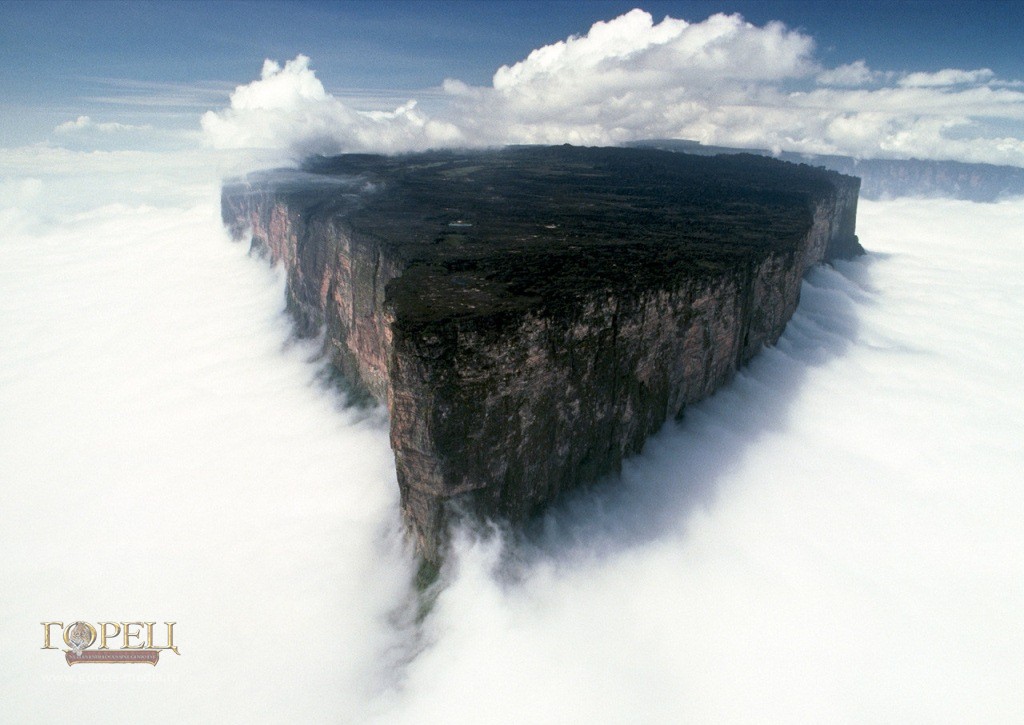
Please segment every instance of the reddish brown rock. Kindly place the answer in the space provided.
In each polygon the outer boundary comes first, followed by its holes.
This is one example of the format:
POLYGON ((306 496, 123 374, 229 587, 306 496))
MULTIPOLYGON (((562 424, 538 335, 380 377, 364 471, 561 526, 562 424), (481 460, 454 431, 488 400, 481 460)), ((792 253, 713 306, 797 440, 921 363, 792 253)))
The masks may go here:
POLYGON ((567 489, 617 470, 665 421, 714 391, 762 347, 775 343, 797 306, 802 275, 814 263, 862 252, 854 234, 858 179, 756 156, 697 157, 652 150, 530 147, 487 152, 441 152, 389 158, 357 155, 311 161, 303 172, 282 172, 224 186, 223 217, 237 238, 252 230, 252 245, 286 267, 289 306, 305 334, 324 327, 331 361, 350 382, 388 406, 404 515, 424 557, 436 562, 442 553, 451 502, 479 515, 523 519, 567 489))

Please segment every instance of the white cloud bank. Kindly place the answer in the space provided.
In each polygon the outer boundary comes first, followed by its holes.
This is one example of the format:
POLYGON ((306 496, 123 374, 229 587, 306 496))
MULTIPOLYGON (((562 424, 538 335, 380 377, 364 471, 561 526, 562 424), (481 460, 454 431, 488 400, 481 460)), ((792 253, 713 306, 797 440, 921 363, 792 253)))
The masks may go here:
POLYGON ((410 666, 406 691, 396 694, 394 722, 672 722, 725 723, 1015 722, 1024 716, 1014 683, 1024 675, 1024 496, 1019 485, 1024 385, 1014 371, 1024 347, 1012 332, 1024 326, 1024 253, 1019 242, 1024 202, 985 205, 941 200, 862 203, 858 231, 873 255, 813 272, 804 283, 799 309, 776 347, 763 353, 731 383, 648 444, 643 454, 627 464, 622 480, 597 493, 587 492, 548 518, 543 534, 511 580, 497 563, 496 543, 464 543, 454 584, 440 596, 430 625, 438 642, 410 666))
POLYGON ((698 24, 668 17, 657 23, 644 11, 634 10, 612 20, 596 23, 589 32, 537 49, 520 62, 497 69, 490 86, 476 87, 451 78, 442 84, 449 102, 433 119, 417 109, 414 101, 387 112, 354 111, 326 92, 303 55, 281 66, 268 60, 260 79, 234 90, 229 108, 203 115, 205 139, 216 148, 285 148, 297 155, 362 150, 392 152, 438 147, 539 143, 611 144, 646 138, 685 138, 715 144, 851 155, 864 158, 913 156, 1024 165, 1024 134, 994 133, 993 128, 1024 124, 1024 92, 1013 89, 1014 81, 999 81, 989 69, 907 73, 872 70, 863 60, 829 69, 815 59, 813 38, 776 22, 759 28, 736 15, 715 15, 698 24))
POLYGON ((344 410, 314 381, 318 368, 305 361, 315 348, 290 344, 280 276, 227 240, 218 217, 214 179, 184 194, 175 179, 193 160, 168 161, 168 184, 147 184, 133 196, 110 182, 119 156, 82 154, 70 179, 56 173, 66 160, 41 158, 4 182, 9 203, 36 219, 0 237, 0 501, 0 663, 3 716, 13 722, 127 723, 244 722, 512 723, 517 722, 1015 722, 1024 719, 1018 684, 1024 677, 1024 492, 1019 484, 1024 391, 1021 357, 1024 204, 933 201, 862 202, 859 231, 872 256, 811 274, 796 315, 777 346, 763 353, 728 386, 655 438, 615 484, 588 490, 550 517, 545 533, 523 548, 513 576, 498 566, 500 541, 461 545, 448 585, 419 630, 409 624, 411 559, 398 544, 398 495, 385 423, 344 410), (59 652, 42 651, 40 621, 109 618, 176 620, 181 656, 163 655, 157 668, 68 668, 59 652), (93 162, 92 185, 80 183, 93 162))
MULTIPOLYGON (((317 346, 289 343, 291 323, 283 314, 283 277, 260 260, 246 259, 246 246, 229 242, 220 221, 216 179, 205 178, 200 188, 179 185, 178 169, 199 168, 188 159, 145 158, 149 170, 168 179, 135 192, 113 183, 109 155, 81 156, 71 176, 11 177, 0 185, 25 221, 0 235, 4 261, 0 276, 0 551, 0 624, 1 720, 12 722, 128 722, 141 717, 148 722, 321 722, 342 711, 355 720, 375 687, 381 687, 393 652, 401 650, 399 621, 413 566, 400 541, 397 487, 385 421, 379 411, 369 416, 341 409, 336 396, 315 380, 322 365, 308 363, 317 346), (61 651, 41 651, 41 620, 175 620, 180 657, 164 652, 157 667, 66 666, 61 651), (92 161, 91 186, 79 183, 92 161)), ((129 165, 119 175, 139 180, 129 165)))
MULTIPOLYGON (((1020 486, 1023 380, 1019 373, 1024 322, 1024 205, 915 200, 861 204, 859 231, 872 256, 810 275, 797 313, 780 342, 628 463, 621 482, 587 491, 550 517, 546 532, 525 547, 513 577, 499 567, 501 540, 461 545, 446 588, 419 630, 409 624, 411 560, 398 544, 397 490, 384 422, 340 409, 316 382, 309 348, 290 343, 280 277, 227 242, 217 214, 216 156, 28 148, 3 151, 0 288, 0 573, 0 696, 4 717, 17 722, 175 722, 566 722, 995 722, 1024 720, 1018 684, 1024 677, 1024 497, 1020 486), (157 668, 69 669, 57 653, 40 650, 41 620, 79 617, 176 619, 182 657, 164 656, 157 668)), ((502 84, 479 88, 449 84, 454 107, 490 109, 502 93, 521 116, 516 127, 494 110, 494 137, 525 139, 560 126, 559 118, 533 119, 547 92, 565 81, 600 129, 604 116, 585 80, 608 71, 608 89, 625 89, 615 73, 639 79, 645 57, 688 53, 713 74, 717 57, 750 28, 722 21, 718 43, 691 37, 693 47, 671 49, 679 23, 655 25, 635 16, 596 35, 642 39, 621 57, 587 35, 509 69, 502 84), (568 63, 591 68, 570 82, 549 75, 568 63)), ((302 62, 267 71, 267 84, 211 118, 223 146, 392 149, 449 143, 409 129, 403 114, 357 115, 343 134, 328 121, 349 118, 302 62)), ((892 85, 865 66, 848 74, 846 90, 819 88, 818 102, 847 103, 830 121, 836 137, 866 148, 900 129, 900 104, 915 98, 939 141, 953 129, 940 107, 959 94, 969 106, 1017 107, 993 82, 961 90, 892 85)), ((792 81, 814 82, 820 72, 800 43, 776 27, 792 77, 720 80, 721 88, 749 86, 752 120, 792 81)), ((668 113, 655 104, 618 117, 626 130, 668 113)), ((489 143, 491 130, 450 122, 463 143, 489 143)), ((648 69, 651 85, 636 84, 637 99, 657 99, 661 71, 648 69)), ((764 112, 765 131, 738 123, 729 133, 768 134, 777 116, 764 112)), ((708 121, 711 134, 726 133, 716 119, 738 118, 733 107, 708 121)), ((753 57, 773 47, 745 40, 753 57)), ((702 89, 697 73, 680 99, 702 89)))

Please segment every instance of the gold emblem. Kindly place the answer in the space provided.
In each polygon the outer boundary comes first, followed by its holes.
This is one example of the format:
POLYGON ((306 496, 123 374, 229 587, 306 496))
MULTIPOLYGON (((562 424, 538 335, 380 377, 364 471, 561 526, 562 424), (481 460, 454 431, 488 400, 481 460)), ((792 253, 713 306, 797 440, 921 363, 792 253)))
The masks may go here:
POLYGON ((89 624, 82 621, 78 621, 69 626, 65 631, 64 637, 65 641, 76 655, 80 655, 82 651, 90 646, 95 642, 96 636, 96 630, 89 624))

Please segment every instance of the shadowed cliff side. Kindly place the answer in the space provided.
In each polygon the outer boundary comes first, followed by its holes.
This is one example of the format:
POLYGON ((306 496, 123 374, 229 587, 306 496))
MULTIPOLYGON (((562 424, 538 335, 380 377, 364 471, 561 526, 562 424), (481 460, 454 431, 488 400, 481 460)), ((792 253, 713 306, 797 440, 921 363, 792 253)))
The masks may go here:
POLYGON ((289 307, 306 334, 324 326, 332 362, 347 378, 388 406, 404 516, 425 558, 436 563, 442 554, 451 503, 475 514, 522 520, 564 491, 613 471, 668 419, 714 391, 762 347, 775 343, 798 304, 801 276, 813 264, 862 252, 854 234, 858 179, 756 156, 703 157, 641 149, 560 147, 515 148, 484 152, 435 152, 396 157, 356 155, 310 160, 302 171, 272 173, 224 186, 223 217, 237 239, 251 229, 253 246, 287 268, 289 307))

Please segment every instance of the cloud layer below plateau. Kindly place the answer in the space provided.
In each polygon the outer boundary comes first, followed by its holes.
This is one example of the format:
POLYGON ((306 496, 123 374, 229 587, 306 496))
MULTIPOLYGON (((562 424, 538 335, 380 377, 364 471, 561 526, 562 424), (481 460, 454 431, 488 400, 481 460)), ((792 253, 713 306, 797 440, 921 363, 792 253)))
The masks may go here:
POLYGON ((1020 80, 996 78, 990 69, 943 69, 936 72, 896 72, 872 69, 863 60, 829 69, 816 60, 814 39, 777 22, 755 27, 738 15, 715 15, 697 24, 668 17, 657 23, 643 10, 634 10, 614 19, 594 24, 588 33, 538 48, 518 63, 497 69, 490 86, 472 86, 455 79, 444 81, 442 100, 433 114, 422 111, 415 98, 392 110, 358 111, 327 92, 304 55, 281 64, 267 60, 260 78, 233 91, 229 108, 202 116, 205 141, 218 148, 285 149, 297 155, 351 151, 395 152, 447 146, 481 146, 511 143, 565 143, 603 145, 648 138, 684 138, 714 144, 862 157, 913 157, 1024 165, 1024 91, 1020 80))
POLYGON ((142 711, 149 722, 859 722, 1003 721, 1024 718, 1016 685, 1024 676, 1024 555, 1024 495, 1019 484, 1024 388, 1019 371, 1024 310, 1023 204, 909 200, 862 204, 859 230, 869 256, 809 275, 800 307, 777 346, 764 352, 730 384, 655 437, 618 480, 582 492, 513 544, 501 533, 464 531, 433 610, 416 624, 412 560, 400 543, 397 490, 383 413, 357 414, 320 384, 314 348, 291 341, 279 275, 228 241, 217 217, 215 180, 176 183, 210 159, 145 156, 154 180, 129 188, 107 182, 136 156, 40 153, 3 184, 4 262, 0 270, 0 531, 4 593, 0 626, 0 698, 11 721, 135 722, 142 711), (181 657, 165 654, 157 668, 67 668, 59 652, 41 651, 41 620, 177 620, 181 657))
POLYGON ((431 610, 418 622, 413 559, 401 540, 397 488, 384 411, 353 411, 324 383, 316 345, 294 341, 284 309, 282 275, 228 240, 218 217, 218 179, 260 159, 355 150, 388 151, 525 142, 605 144, 668 135, 711 143, 857 155, 947 158, 1024 165, 1024 91, 985 68, 896 73, 857 62, 824 68, 809 37, 777 23, 759 27, 722 14, 696 24, 632 11, 497 70, 489 86, 449 80, 427 101, 367 112, 328 92, 305 56, 265 64, 260 79, 235 89, 228 108, 202 116, 204 147, 154 122, 75 113, 52 132, 62 145, 0 149, 0 638, 1 716, 14 722, 477 722, 996 722, 1024 720, 1018 685, 1024 678, 1024 493, 1021 487, 1024 330, 1024 201, 984 205, 944 200, 861 202, 858 232, 870 255, 809 274, 798 310, 783 336, 724 388, 657 435, 617 479, 586 489, 551 512, 531 533, 463 530, 431 610), (66 666, 59 651, 41 651, 42 620, 177 620, 181 657, 165 654, 157 668, 66 666))

